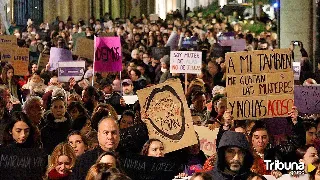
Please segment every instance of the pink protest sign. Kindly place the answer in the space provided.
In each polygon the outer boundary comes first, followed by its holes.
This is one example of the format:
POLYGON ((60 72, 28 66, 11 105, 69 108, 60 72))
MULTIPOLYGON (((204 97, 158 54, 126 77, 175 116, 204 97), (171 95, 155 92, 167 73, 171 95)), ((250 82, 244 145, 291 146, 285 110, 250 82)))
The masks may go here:
POLYGON ((97 72, 109 72, 122 71, 122 57, 121 48, 120 37, 97 37, 95 40, 95 51, 94 70, 97 72))

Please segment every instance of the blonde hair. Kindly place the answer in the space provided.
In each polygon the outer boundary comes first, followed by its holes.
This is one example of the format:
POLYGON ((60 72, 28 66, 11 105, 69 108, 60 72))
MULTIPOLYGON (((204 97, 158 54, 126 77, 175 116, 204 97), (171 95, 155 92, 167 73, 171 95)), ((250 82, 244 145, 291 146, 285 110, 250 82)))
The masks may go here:
POLYGON ((70 168, 72 169, 74 167, 76 159, 76 156, 72 147, 67 143, 61 143, 57 145, 53 151, 50 157, 48 166, 46 174, 48 177, 48 173, 57 166, 58 159, 59 157, 64 155, 68 157, 70 160, 70 168))

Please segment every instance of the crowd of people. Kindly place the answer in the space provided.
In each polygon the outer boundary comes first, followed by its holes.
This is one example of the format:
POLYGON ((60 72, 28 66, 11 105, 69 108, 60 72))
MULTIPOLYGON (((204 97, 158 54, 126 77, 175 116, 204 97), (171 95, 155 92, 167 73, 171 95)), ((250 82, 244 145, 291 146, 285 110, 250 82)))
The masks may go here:
MULTIPOLYGON (((231 179, 238 180, 265 179, 264 175, 272 175, 277 178, 291 171, 268 170, 264 160, 287 162, 303 162, 307 173, 307 165, 312 164, 318 168, 309 173, 309 179, 320 180, 320 166, 317 151, 320 147, 320 119, 316 116, 312 119, 301 118, 296 107, 292 108, 287 119, 293 130, 285 142, 275 143, 272 135, 263 119, 258 121, 234 121, 231 113, 227 110, 226 77, 224 57, 215 53, 214 49, 219 45, 219 38, 225 33, 232 33, 232 39, 246 39, 246 51, 259 49, 263 50, 277 48, 275 36, 269 29, 260 34, 243 31, 239 23, 231 23, 219 13, 207 19, 200 17, 189 17, 183 20, 177 11, 170 19, 151 21, 146 17, 122 20, 118 19, 113 20, 107 15, 103 19, 90 18, 88 25, 82 20, 73 25, 71 17, 65 22, 58 17, 54 23, 43 23, 38 27, 30 21, 24 29, 13 29, 12 34, 17 37, 19 46, 30 48, 30 64, 29 73, 22 77, 15 76, 15 70, 10 63, 1 62, 0 115, 0 138, 1 148, 41 148, 49 157, 41 177, 34 178, 54 179, 91 180, 97 179, 110 180, 130 180, 119 160, 124 150, 119 149, 120 131, 144 123, 141 119, 139 102, 128 105, 122 96, 136 95, 137 90, 152 86, 173 78, 181 79, 182 84, 185 83, 183 74, 170 73, 170 56, 166 55, 158 59, 153 58, 152 48, 165 47, 173 31, 181 38, 176 50, 194 50, 203 52, 203 66, 199 75, 188 75, 187 79, 186 100, 191 112, 195 125, 205 126, 211 129, 219 128, 216 143, 217 153, 207 158, 200 149, 200 142, 173 153, 164 154, 166 147, 159 139, 149 139, 138 154, 144 156, 162 158, 166 157, 171 158, 175 157, 184 164, 184 169, 177 173, 177 179, 190 175, 192 180, 231 179), (50 71, 50 64, 39 70, 38 61, 40 54, 49 54, 51 47, 65 48, 73 51, 73 34, 85 33, 86 38, 92 39, 104 33, 110 33, 121 38, 123 70, 121 74, 116 72, 93 73, 93 60, 74 55, 74 59, 86 61, 86 72, 82 80, 77 82, 72 78, 66 83, 59 82, 57 71, 50 71), (195 38, 196 45, 183 46, 195 38)), ((300 48, 303 55, 303 62, 300 83, 315 84, 308 56, 301 43, 300 48)), ((6 175, 1 170, 0 179, 6 175)), ((29 179, 33 179, 32 175, 25 175, 29 179)))

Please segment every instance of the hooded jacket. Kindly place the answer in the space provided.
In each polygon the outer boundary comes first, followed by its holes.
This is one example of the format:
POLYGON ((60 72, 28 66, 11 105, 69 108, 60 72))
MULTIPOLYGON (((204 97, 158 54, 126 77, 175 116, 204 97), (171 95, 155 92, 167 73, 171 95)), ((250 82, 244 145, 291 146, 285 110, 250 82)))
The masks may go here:
POLYGON ((256 174, 250 171, 250 169, 253 163, 253 156, 250 150, 250 147, 245 135, 237 132, 231 131, 228 131, 224 132, 221 138, 218 148, 217 155, 218 155, 217 160, 215 167, 212 171, 208 172, 215 178, 213 179, 226 180, 246 180, 249 178, 247 177, 252 177, 256 175, 256 174), (236 175, 232 175, 225 172, 224 171, 227 165, 225 161, 225 152, 228 147, 238 147, 244 150, 246 153, 242 167, 236 175))

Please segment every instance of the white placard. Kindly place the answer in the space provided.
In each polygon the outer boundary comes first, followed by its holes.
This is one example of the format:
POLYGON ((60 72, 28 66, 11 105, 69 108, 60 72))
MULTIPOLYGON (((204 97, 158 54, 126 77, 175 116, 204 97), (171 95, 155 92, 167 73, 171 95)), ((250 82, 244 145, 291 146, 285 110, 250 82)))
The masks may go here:
POLYGON ((138 96, 136 95, 130 95, 128 96, 122 96, 125 101, 125 103, 131 105, 129 104, 134 104, 137 100, 138 102, 138 96))
POLYGON ((299 80, 300 79, 301 67, 301 63, 299 62, 293 62, 293 66, 294 76, 294 80, 299 80))
POLYGON ((69 82, 70 78, 74 77, 75 81, 79 81, 82 79, 85 72, 85 61, 65 61, 63 62, 59 62, 58 65, 58 81, 61 82, 69 82))
POLYGON ((170 73, 184 73, 195 74, 199 74, 201 73, 202 63, 202 52, 196 51, 171 51, 170 54, 170 73))

